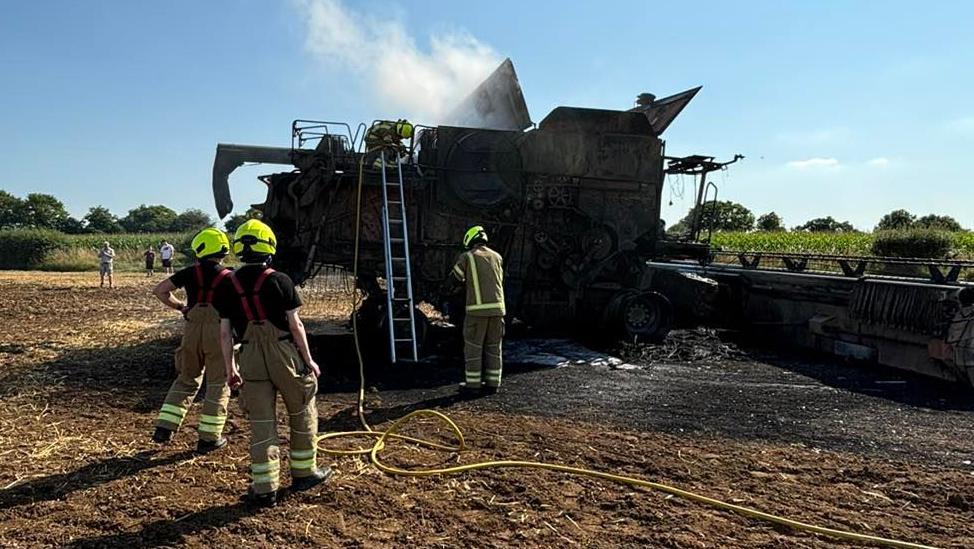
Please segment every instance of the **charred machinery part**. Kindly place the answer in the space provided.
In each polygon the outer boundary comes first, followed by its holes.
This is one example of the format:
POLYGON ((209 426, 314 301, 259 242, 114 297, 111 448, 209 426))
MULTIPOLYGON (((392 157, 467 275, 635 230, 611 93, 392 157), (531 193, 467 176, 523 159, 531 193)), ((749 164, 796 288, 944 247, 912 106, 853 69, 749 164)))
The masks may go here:
POLYGON ((654 287, 674 301, 678 310, 692 305, 694 296, 686 296, 685 284, 672 284, 673 277, 693 275, 715 281, 719 289, 713 315, 701 323, 755 332, 765 339, 821 351, 855 360, 875 363, 967 384, 974 378, 974 364, 965 345, 974 348, 974 342, 967 342, 965 334, 974 335, 974 316, 964 314, 963 297, 974 303, 974 287, 940 284, 920 279, 897 279, 889 277, 849 277, 819 272, 789 272, 784 269, 747 268, 733 264, 651 263, 648 267, 654 287))
POLYGON ((605 310, 604 322, 614 327, 614 332, 623 334, 629 341, 658 342, 663 340, 669 332, 673 324, 673 310, 670 301, 662 294, 655 292, 629 289, 618 292, 609 303, 605 310))
POLYGON ((694 216, 685 239, 694 242, 699 240, 706 202, 708 204, 709 190, 713 188, 713 195, 709 202, 716 206, 717 192, 716 186, 706 181, 707 175, 713 172, 723 170, 745 157, 737 153, 731 161, 721 162, 716 162, 713 157, 695 155, 684 157, 666 157, 668 164, 666 168, 666 175, 689 175, 695 177, 700 176, 697 185, 697 195, 693 210, 694 216))
POLYGON ((912 278, 928 278, 929 281, 940 284, 950 284, 957 283, 961 274, 974 268, 974 262, 967 261, 867 256, 845 256, 821 254, 794 254, 770 252, 747 252, 714 250, 704 263, 722 264, 737 263, 746 269, 782 270, 797 273, 834 273, 853 278, 872 275, 912 278))
MULTIPOLYGON (((581 311, 602 315, 617 292, 632 290, 641 298, 627 298, 633 310, 659 299, 641 295, 649 289, 640 287, 646 261, 655 255, 664 171, 663 142, 659 137, 700 88, 624 110, 557 107, 532 130, 528 114, 513 66, 507 61, 459 108, 453 125, 417 128, 402 165, 403 199, 407 204, 407 221, 415 301, 442 302, 437 294, 461 249, 458 239, 472 223, 486 226, 492 243, 505 258, 507 309, 511 315, 540 330, 560 330, 586 318, 581 311)), ((384 271, 381 174, 361 151, 364 131, 345 124, 302 120, 291 123, 291 148, 277 148, 219 145, 214 167, 214 191, 221 217, 231 209, 226 179, 234 167, 253 161, 289 164, 297 169, 269 175, 263 213, 280 238, 275 266, 299 282, 311 276, 321 264, 349 267, 353 257, 358 166, 363 165, 359 284, 372 296, 382 291, 384 271)), ((660 321, 639 321, 633 311, 626 329, 656 334, 666 315, 658 314, 660 321)))

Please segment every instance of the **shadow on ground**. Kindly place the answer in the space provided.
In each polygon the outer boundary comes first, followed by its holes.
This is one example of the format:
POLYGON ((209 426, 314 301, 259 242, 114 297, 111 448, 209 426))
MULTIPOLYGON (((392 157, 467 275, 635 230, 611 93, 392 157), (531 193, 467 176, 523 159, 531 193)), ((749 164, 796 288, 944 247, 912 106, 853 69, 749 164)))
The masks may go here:
POLYGON ((149 523, 136 532, 123 532, 76 540, 66 546, 75 548, 130 547, 153 546, 176 546, 187 536, 207 530, 217 529, 258 513, 258 509, 250 507, 241 501, 236 503, 210 507, 183 517, 178 520, 167 519, 159 520, 149 523))
POLYGON ((818 353, 796 351, 795 349, 763 345, 753 337, 738 333, 729 332, 723 336, 727 341, 744 349, 750 358, 815 380, 825 386, 841 390, 865 395, 919 408, 943 411, 974 411, 974 390, 964 383, 948 381, 878 365, 858 362, 818 353))
POLYGON ((75 470, 34 479, 0 492, 0 509, 4 509, 44 501, 60 500, 74 492, 91 488, 148 470, 181 462, 191 458, 195 455, 190 451, 181 452, 161 458, 151 459, 160 451, 153 450, 143 452, 127 457, 116 457, 98 461, 75 470))

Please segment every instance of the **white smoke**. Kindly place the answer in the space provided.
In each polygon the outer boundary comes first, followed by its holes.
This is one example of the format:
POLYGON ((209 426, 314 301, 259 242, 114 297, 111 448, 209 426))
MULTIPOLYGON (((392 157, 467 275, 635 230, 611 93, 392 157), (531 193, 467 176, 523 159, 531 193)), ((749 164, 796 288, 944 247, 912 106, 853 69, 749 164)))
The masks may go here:
POLYGON ((500 63, 501 57, 495 50, 465 32, 459 31, 429 36, 428 49, 421 49, 400 20, 382 20, 378 16, 364 14, 351 9, 340 0, 300 0, 300 6, 307 20, 306 48, 324 63, 356 72, 382 105, 381 111, 409 117, 418 122, 429 124, 437 124, 500 63))

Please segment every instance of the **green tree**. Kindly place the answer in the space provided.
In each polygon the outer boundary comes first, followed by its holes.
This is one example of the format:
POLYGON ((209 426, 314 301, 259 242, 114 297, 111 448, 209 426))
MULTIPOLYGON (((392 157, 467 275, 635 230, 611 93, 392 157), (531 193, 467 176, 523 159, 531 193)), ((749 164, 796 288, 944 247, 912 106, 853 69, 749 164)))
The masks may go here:
POLYGON ((173 224, 177 217, 176 212, 166 206, 158 205, 154 205, 148 206, 144 204, 130 210, 126 216, 120 220, 121 225, 129 232, 138 232, 142 233, 151 232, 163 232, 172 230, 173 224))
POLYGON ((233 235, 238 227, 246 221, 250 219, 262 219, 262 212, 254 208, 250 208, 244 213, 231 216, 224 221, 224 227, 226 232, 231 236, 233 235))
POLYGON ((848 222, 840 222, 829 216, 824 218, 816 218, 811 220, 800 226, 794 228, 795 231, 815 232, 855 232, 856 230, 852 224, 848 222))
MULTIPOLYGON (((711 231, 749 231, 753 229, 755 220, 753 213, 741 204, 729 201, 718 201, 704 204, 702 208, 701 224, 701 232, 711 231)), ((697 208, 691 208, 687 215, 667 231, 673 234, 687 234, 697 213, 697 208)))
POLYGON ((915 227, 929 229, 938 229, 953 232, 958 232, 964 230, 959 222, 951 216, 930 214, 921 217, 915 222, 915 227))
POLYGON ((756 223, 756 229, 760 231, 766 231, 770 232, 779 231, 784 231, 785 229, 782 218, 774 212, 772 212, 759 216, 756 223))
POLYGON ((124 229, 115 215, 111 213, 109 209, 103 206, 94 206, 89 209, 83 220, 87 229, 92 232, 103 233, 119 233, 124 231, 124 229))
POLYGON ((898 209, 886 214, 877 225, 875 231, 894 230, 900 230, 912 228, 916 222, 916 216, 904 209, 898 209))
POLYGON ((69 216, 62 202, 52 195, 37 193, 30 193, 22 202, 23 220, 23 225, 35 228, 40 228, 60 230, 69 216))
POLYGON ((17 227, 23 225, 23 202, 17 197, 5 191, 0 190, 0 229, 17 227))
POLYGON ((213 221, 208 214, 198 209, 188 209, 177 216, 172 225, 172 230, 181 232, 186 231, 193 231, 202 229, 209 226, 213 225, 213 221))
POLYGON ((233 235, 238 227, 250 218, 245 214, 238 214, 228 217, 224 222, 224 226, 225 230, 228 234, 233 235))
POLYGON ((68 234, 82 234, 88 232, 88 231, 84 223, 76 218, 69 216, 63 221, 58 229, 62 232, 68 234))

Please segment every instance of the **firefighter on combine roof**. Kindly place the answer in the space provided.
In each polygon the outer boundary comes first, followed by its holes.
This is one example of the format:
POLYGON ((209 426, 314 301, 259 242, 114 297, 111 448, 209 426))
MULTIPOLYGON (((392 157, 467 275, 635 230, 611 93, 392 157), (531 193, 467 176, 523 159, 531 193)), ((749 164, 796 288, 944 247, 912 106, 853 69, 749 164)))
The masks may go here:
POLYGON ((465 318, 463 328, 465 369, 465 382, 461 384, 461 393, 470 396, 481 392, 494 393, 500 388, 502 373, 502 345, 505 309, 503 283, 503 261, 501 255, 487 246, 487 234, 483 226, 474 226, 467 231, 463 238, 463 244, 466 249, 458 258, 450 274, 455 285, 464 285, 466 294, 465 318))

